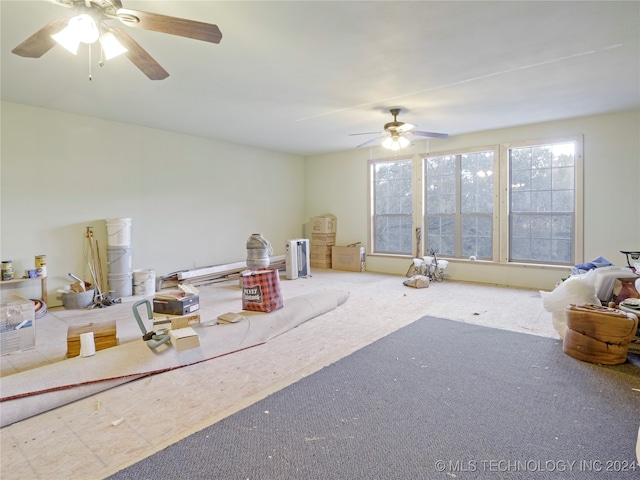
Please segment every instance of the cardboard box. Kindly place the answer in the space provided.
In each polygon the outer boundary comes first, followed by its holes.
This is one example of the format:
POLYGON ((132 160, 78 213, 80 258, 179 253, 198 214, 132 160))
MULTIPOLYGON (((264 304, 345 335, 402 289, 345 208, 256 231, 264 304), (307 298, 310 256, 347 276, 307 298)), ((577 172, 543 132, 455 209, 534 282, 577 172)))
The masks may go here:
POLYGON ((279 274, 277 269, 267 269, 256 270, 247 270, 241 273, 242 299, 242 306, 243 310, 266 312, 271 312, 283 308, 284 304, 284 300, 281 294, 279 274))
POLYGON ((335 245, 336 241, 336 234, 312 234, 310 243, 312 247, 315 246, 331 246, 335 245))
POLYGON ((200 314, 189 314, 185 315, 170 317, 171 321, 172 329, 177 329, 195 326, 200 324, 200 314))
POLYGON ((34 348, 36 339, 35 312, 35 306, 34 302, 18 295, 11 294, 2 297, 2 301, 0 305, 0 354, 3 355, 13 352, 34 348))
POLYGON ((199 295, 189 295, 176 298, 179 295, 169 294, 158 294, 153 299, 153 313, 162 313, 172 315, 187 315, 199 310, 199 295))
POLYGON ((157 332, 161 330, 167 331, 173 329, 177 329, 195 326, 200 324, 200 314, 197 313, 191 314, 176 316, 170 316, 162 318, 153 318, 153 330, 157 332))
POLYGON ((339 270, 360 272, 365 271, 365 247, 359 246, 332 246, 332 269, 339 270))
POLYGON ((318 263, 316 262, 325 263, 331 263, 332 259, 332 255, 331 250, 324 254, 311 254, 310 257, 310 262, 313 263, 318 263))
POLYGON ((310 255, 331 255, 331 250, 332 246, 328 245, 323 245, 319 246, 311 246, 310 251, 310 255))
POLYGON ((200 345, 199 338, 197 334, 194 329, 190 327, 188 327, 168 331, 171 343, 177 351, 181 351, 193 348, 199 347, 200 345))
POLYGON ((318 261, 314 262, 310 262, 311 268, 318 269, 331 269, 331 261, 325 262, 320 262, 318 261))
POLYGON ((310 230, 311 234, 335 234, 337 230, 337 219, 334 215, 328 214, 324 215, 310 218, 310 230))
POLYGON ((155 318, 152 320, 153 324, 153 331, 159 334, 163 334, 166 333, 172 329, 172 325, 171 321, 169 317, 165 317, 161 318, 155 318))

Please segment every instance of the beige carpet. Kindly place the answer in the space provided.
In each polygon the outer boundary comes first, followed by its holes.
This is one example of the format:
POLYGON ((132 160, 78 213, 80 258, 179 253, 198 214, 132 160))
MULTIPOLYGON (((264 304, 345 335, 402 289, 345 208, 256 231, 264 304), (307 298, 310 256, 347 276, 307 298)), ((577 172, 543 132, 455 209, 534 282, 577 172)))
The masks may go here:
MULTIPOLYGON (((102 478, 177 441, 342 358, 370 343, 426 315, 557 338, 549 313, 544 311, 538 291, 448 282, 434 284, 425 290, 402 286, 403 276, 323 270, 313 272, 313 277, 281 282, 284 299, 326 290, 349 291, 349 299, 340 307, 307 321, 262 345, 208 361, 126 383, 5 427, 1 431, 1 479, 87 479, 102 478)), ((131 311, 131 303, 88 312, 54 310, 39 323, 36 349, 1 357, 3 376, 62 359, 66 350, 66 327, 106 319, 116 319, 120 339, 139 338, 140 332, 131 311)), ((236 280, 200 288, 202 322, 213 321, 219 314, 241 310, 241 293, 236 280)))
POLYGON ((0 400, 2 410, 1 423, 2 427, 107 389, 152 374, 156 374, 195 364, 262 344, 310 319, 334 309, 348 300, 348 293, 340 291, 323 291, 287 299, 286 304, 282 309, 269 313, 245 312, 246 318, 238 323, 195 327, 200 342, 200 347, 179 351, 171 345, 162 345, 155 349, 150 348, 140 339, 99 351, 89 357, 78 356, 20 372, 3 378, 0 400))

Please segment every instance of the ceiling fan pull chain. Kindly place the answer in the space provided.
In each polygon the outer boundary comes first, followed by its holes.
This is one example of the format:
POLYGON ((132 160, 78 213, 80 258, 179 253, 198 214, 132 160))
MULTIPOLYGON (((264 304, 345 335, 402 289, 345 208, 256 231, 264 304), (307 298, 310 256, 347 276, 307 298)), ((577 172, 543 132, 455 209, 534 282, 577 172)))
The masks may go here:
POLYGON ((100 59, 98 63, 99 67, 104 67, 104 58, 103 37, 103 28, 101 24, 100 33, 99 43, 100 59))
POLYGON ((89 81, 92 81, 92 75, 91 58, 91 50, 92 52, 91 44, 88 45, 89 49, 89 81))

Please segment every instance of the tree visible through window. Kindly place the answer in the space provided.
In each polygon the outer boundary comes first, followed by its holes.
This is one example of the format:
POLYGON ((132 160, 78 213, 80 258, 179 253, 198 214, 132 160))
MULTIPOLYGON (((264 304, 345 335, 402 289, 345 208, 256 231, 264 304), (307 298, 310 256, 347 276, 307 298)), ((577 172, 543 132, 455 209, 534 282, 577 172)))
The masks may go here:
POLYGON ((576 142, 561 143, 509 148, 509 238, 510 242, 509 261, 564 264, 574 264, 574 238, 576 183, 576 142))
POLYGON ((413 256, 414 231, 419 227, 423 230, 421 254, 427 254, 429 249, 436 249, 440 256, 464 259, 470 258, 503 263, 526 263, 550 265, 573 265, 582 257, 582 198, 582 136, 504 144, 491 147, 439 153, 421 156, 415 155, 410 159, 370 161, 370 175, 371 253, 413 256), (414 192, 415 185, 423 187, 414 192))
POLYGON ((494 150, 429 157, 424 160, 425 166, 424 196, 426 204, 424 222, 427 232, 425 242, 427 247, 435 249, 442 255, 466 258, 473 256, 477 258, 492 259, 493 253, 494 172, 494 150))
POLYGON ((412 176, 412 160, 400 160, 398 161, 378 162, 371 165, 372 171, 373 215, 373 251, 377 253, 400 254, 412 254, 413 213, 412 176))

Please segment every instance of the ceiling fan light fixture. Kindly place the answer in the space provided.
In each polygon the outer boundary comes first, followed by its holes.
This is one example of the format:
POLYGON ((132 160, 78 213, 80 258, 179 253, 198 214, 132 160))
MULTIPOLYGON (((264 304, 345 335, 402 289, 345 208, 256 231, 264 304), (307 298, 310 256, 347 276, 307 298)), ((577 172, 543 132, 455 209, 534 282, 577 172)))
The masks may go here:
POLYGON ((95 21, 89 14, 80 14, 70 19, 67 28, 71 28, 75 33, 79 41, 83 43, 90 44, 98 40, 99 36, 99 31, 95 21))
POLYGON ((80 43, 75 34, 67 26, 62 30, 58 33, 51 36, 57 43, 73 54, 77 56, 77 51, 80 43))
POLYGON ((101 36, 100 41, 106 60, 110 60, 128 51, 117 39, 111 32, 106 32, 101 36))
POLYGON ((389 110, 393 117, 393 121, 389 122, 384 125, 384 132, 377 132, 354 134, 351 135, 367 135, 375 133, 383 133, 380 137, 372 139, 357 146, 358 148, 374 144, 380 145, 384 148, 395 151, 405 148, 411 144, 410 139, 416 137, 439 138, 448 138, 447 134, 431 132, 419 131, 414 130, 416 125, 401 122, 397 120, 397 116, 400 112, 400 108, 393 108, 389 110))
MULTIPOLYGON (((71 17, 57 18, 38 30, 10 52, 16 55, 27 58, 39 58, 58 43, 77 56, 80 42, 90 44, 100 41, 99 65, 104 66, 105 61, 125 52, 129 61, 151 80, 163 80, 169 76, 168 72, 122 28, 106 26, 108 21, 118 19, 128 26, 215 44, 221 43, 222 35, 217 25, 200 21, 122 8, 122 0, 51 0, 56 4, 73 9, 71 17), (109 32, 114 36, 106 35, 103 49, 101 36, 109 32)), ((90 64, 92 49, 90 45, 87 50, 90 64)))
POLYGON ((410 142, 406 137, 399 135, 397 136, 392 136, 387 138, 382 142, 382 146, 387 149, 394 151, 396 151, 409 146, 410 142))
POLYGON ((90 44, 98 40, 99 36, 99 31, 94 19, 89 14, 80 14, 70 19, 66 27, 58 33, 51 36, 56 42, 75 55, 77 54, 78 47, 80 42, 90 44))

